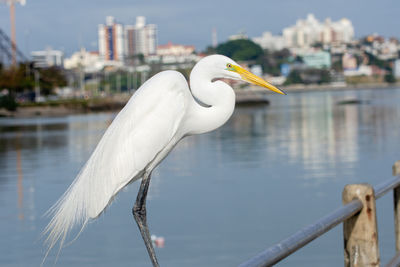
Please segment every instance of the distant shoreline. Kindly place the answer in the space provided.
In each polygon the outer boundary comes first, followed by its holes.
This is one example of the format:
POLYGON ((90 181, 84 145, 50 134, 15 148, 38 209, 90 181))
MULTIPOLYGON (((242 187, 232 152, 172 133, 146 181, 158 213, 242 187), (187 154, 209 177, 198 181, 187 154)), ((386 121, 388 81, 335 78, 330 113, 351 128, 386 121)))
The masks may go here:
POLYGON ((324 90, 328 91, 341 90, 345 90, 366 89, 368 90, 373 89, 379 89, 396 88, 400 88, 400 83, 368 83, 366 84, 347 84, 343 86, 339 85, 330 84, 324 85, 293 85, 286 87, 286 90, 291 92, 300 91, 304 92, 305 91, 317 91, 324 90))
MULTIPOLYGON (((104 99, 96 99, 75 103, 72 105, 66 101, 66 103, 57 104, 51 103, 47 105, 41 105, 21 106, 15 111, 8 111, 4 109, 0 109, 0 117, 15 118, 44 117, 55 117, 66 116, 76 114, 81 114, 99 112, 116 112, 123 108, 123 107, 129 99, 131 95, 126 94, 104 99)), ((329 85, 302 85, 280 86, 287 94, 299 92, 326 91, 339 91, 363 89, 371 90, 372 89, 400 88, 400 83, 391 84, 385 83, 378 83, 374 84, 360 84, 340 86, 328 84, 329 85)), ((269 104, 268 96, 273 93, 259 87, 249 86, 244 89, 236 89, 236 101, 238 105, 269 104)))
MULTIPOLYGON (((364 89, 368 90, 373 89, 399 88, 400 88, 400 83, 368 83, 364 84, 320 84, 322 85, 314 84, 307 85, 303 84, 297 84, 286 86, 277 86, 282 89, 288 93, 298 92, 319 91, 326 91, 351 90, 364 89)), ((264 89, 254 86, 252 86, 247 88, 252 91, 263 91, 264 89)))

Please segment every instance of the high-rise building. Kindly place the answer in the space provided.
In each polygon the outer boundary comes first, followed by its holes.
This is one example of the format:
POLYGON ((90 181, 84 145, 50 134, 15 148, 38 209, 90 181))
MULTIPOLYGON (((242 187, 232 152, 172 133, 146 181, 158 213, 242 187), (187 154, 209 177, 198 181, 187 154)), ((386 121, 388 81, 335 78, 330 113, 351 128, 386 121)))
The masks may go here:
POLYGON ((106 25, 100 24, 98 27, 99 54, 102 60, 123 61, 125 53, 124 48, 124 34, 123 25, 115 22, 114 17, 110 16, 106 16, 106 25))
POLYGON ((142 54, 145 56, 152 55, 156 54, 157 50, 157 26, 154 24, 147 24, 144 16, 140 16, 136 18, 136 25, 129 25, 125 26, 125 32, 126 40, 125 44, 127 57, 129 58, 135 55, 142 54))
POLYGON ((297 21, 295 25, 288 27, 283 30, 283 36, 287 47, 309 47, 314 44, 318 42, 323 44, 342 43, 347 43, 351 42, 354 36, 354 29, 350 20, 343 18, 341 20, 333 22, 328 18, 322 23, 315 18, 313 14, 309 14, 305 20, 301 19, 297 21))

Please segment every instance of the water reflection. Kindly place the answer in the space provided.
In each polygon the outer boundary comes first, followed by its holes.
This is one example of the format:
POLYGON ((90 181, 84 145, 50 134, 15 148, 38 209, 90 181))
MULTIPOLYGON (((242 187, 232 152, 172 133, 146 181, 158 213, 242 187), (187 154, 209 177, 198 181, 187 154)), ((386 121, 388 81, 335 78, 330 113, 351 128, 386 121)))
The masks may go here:
POLYGON ((24 195, 23 186, 23 176, 21 162, 21 150, 19 141, 20 137, 20 133, 17 134, 16 144, 17 162, 16 166, 18 178, 17 184, 18 204, 19 215, 18 216, 19 219, 22 220, 24 219, 23 206, 23 199, 24 195))
POLYGON ((272 105, 268 107, 250 108, 238 108, 229 123, 216 135, 219 140, 230 139, 220 149, 227 156, 239 161, 247 160, 257 164, 265 164, 265 159, 272 160, 278 155, 283 155, 289 163, 300 162, 308 172, 304 178, 321 178, 321 171, 326 170, 329 177, 334 177, 335 173, 329 174, 329 169, 334 169, 340 164, 344 169, 351 170, 360 157, 360 147, 369 142, 385 142, 386 137, 394 135, 398 136, 400 126, 399 115, 400 108, 396 105, 384 105, 385 102, 392 102, 393 98, 399 97, 399 90, 393 90, 389 93, 373 92, 366 91, 360 93, 348 92, 342 97, 339 92, 293 94, 288 96, 289 105, 282 103, 284 101, 275 98, 272 105), (363 104, 353 105, 338 105, 338 100, 349 98, 363 98, 363 104))

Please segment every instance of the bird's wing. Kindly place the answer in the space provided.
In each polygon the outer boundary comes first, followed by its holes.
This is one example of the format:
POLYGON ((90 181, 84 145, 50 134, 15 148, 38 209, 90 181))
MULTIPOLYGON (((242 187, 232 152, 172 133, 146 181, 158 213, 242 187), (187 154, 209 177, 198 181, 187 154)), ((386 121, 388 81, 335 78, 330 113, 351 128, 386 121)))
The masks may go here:
POLYGON ((45 230, 48 235, 47 240, 50 249, 59 240, 63 243, 68 232, 75 224, 80 223, 86 224, 89 219, 98 217, 119 191, 132 180, 139 179, 146 167, 171 141, 176 134, 186 111, 187 99, 189 92, 186 80, 180 73, 172 71, 166 71, 156 75, 145 83, 140 88, 116 117, 103 136, 91 156, 67 191, 52 209, 54 216, 45 230))

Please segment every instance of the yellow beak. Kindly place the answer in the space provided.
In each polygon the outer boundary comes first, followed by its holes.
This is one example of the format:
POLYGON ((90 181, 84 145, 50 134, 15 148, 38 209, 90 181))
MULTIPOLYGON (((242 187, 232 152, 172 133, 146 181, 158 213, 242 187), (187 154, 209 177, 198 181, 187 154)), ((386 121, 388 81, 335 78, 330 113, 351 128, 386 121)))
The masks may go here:
POLYGON ((268 89, 280 94, 285 95, 286 95, 286 93, 276 87, 263 79, 255 75, 239 66, 235 66, 237 65, 233 66, 233 71, 238 72, 236 73, 240 74, 241 78, 246 81, 268 89))

